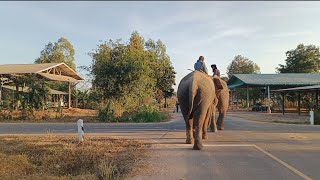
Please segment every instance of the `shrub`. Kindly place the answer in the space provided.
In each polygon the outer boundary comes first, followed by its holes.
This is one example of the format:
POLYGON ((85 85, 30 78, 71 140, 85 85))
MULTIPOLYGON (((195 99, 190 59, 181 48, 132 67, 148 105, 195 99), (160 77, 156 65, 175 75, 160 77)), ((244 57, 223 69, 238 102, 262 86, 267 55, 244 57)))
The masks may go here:
POLYGON ((113 114, 110 107, 111 102, 107 102, 109 103, 104 107, 105 108, 99 109, 98 114, 98 120, 101 122, 105 122, 109 121, 109 122, 113 120, 114 118, 113 114))
POLYGON ((121 118, 120 122, 121 121, 126 122, 160 122, 167 118, 166 117, 165 115, 159 112, 156 106, 147 106, 145 105, 141 107, 139 111, 130 115, 126 117, 121 118))
POLYGON ((317 109, 314 113, 314 124, 316 125, 320 125, 320 108, 318 111, 317 109))

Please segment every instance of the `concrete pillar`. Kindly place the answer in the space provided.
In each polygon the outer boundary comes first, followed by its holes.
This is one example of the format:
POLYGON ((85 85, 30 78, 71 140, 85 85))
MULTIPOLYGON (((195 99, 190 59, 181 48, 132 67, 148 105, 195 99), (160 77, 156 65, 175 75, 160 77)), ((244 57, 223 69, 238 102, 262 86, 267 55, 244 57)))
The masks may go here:
POLYGON ((250 103, 249 94, 249 87, 247 85, 247 109, 249 112, 249 101, 250 103))
POLYGON ((270 86, 267 86, 268 96, 268 108, 267 113, 271 114, 269 113, 271 113, 271 109, 270 104, 271 104, 270 95, 270 86))
POLYGON ((68 82, 68 107, 70 110, 71 106, 71 82, 68 82))

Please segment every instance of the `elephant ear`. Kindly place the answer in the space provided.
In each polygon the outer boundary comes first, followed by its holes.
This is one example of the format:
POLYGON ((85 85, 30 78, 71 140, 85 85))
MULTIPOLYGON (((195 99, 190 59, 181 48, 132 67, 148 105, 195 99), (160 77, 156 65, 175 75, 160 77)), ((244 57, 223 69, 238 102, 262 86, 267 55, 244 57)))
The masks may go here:
POLYGON ((213 79, 216 91, 219 91, 223 89, 222 81, 224 81, 222 79, 216 76, 214 76, 213 79))

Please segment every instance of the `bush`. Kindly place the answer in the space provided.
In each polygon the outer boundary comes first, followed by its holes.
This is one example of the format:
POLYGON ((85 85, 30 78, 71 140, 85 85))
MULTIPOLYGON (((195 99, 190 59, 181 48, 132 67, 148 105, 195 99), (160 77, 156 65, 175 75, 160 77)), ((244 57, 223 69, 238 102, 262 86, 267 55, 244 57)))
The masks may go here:
POLYGON ((158 111, 157 108, 158 107, 150 106, 142 106, 139 111, 128 116, 120 118, 120 121, 125 122, 160 122, 166 119, 166 116, 158 111))
POLYGON ((317 109, 314 113, 314 124, 316 125, 320 125, 320 108, 318 111, 317 109))
POLYGON ((109 103, 102 109, 99 109, 98 114, 98 121, 103 122, 109 122, 115 119, 114 118, 114 117, 110 107, 111 102, 107 102, 109 103))

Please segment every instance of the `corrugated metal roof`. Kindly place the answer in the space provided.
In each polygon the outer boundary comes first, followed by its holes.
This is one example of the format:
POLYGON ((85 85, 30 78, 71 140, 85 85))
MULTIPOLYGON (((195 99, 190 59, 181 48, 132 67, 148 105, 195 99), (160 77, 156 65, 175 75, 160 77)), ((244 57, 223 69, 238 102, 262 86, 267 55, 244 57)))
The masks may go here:
POLYGON ((282 73, 280 74, 235 74, 229 79, 228 84, 229 85, 238 84, 238 86, 244 85, 263 86, 269 85, 272 86, 300 86, 315 85, 320 84, 320 73, 282 73))
POLYGON ((43 73, 49 69, 54 68, 61 70, 61 75, 72 77, 74 79, 79 80, 83 80, 79 75, 64 63, 44 63, 40 64, 8 64, 0 65, 0 74, 36 74, 43 73))

